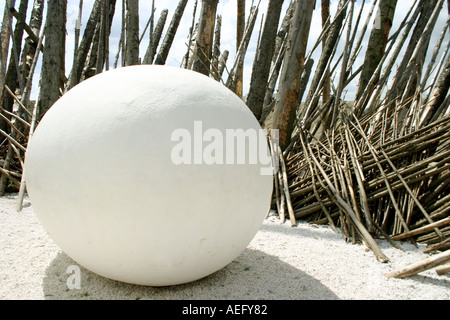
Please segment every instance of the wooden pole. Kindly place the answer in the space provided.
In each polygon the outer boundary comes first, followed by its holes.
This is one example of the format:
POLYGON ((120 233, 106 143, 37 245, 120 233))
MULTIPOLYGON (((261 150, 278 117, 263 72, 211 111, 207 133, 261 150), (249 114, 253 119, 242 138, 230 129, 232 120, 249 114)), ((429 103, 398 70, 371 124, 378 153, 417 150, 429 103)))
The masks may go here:
MULTIPOLYGON (((329 26, 330 12, 330 1, 328 0, 321 0, 321 8, 322 26, 323 30, 329 26)), ((323 103, 327 102, 330 98, 331 94, 331 87, 330 70, 325 70, 326 74, 325 76, 322 94, 322 103, 323 103)), ((323 42, 323 46, 325 47, 327 39, 327 35, 324 35, 322 42, 323 42)))
POLYGON ((212 56, 211 68, 211 72, 213 76, 216 81, 220 81, 221 79, 222 78, 218 75, 220 56, 221 32, 222 22, 222 17, 221 15, 217 15, 216 21, 216 25, 214 35, 214 40, 212 56))
POLYGON ((407 232, 392 237, 393 240, 401 240, 414 236, 432 231, 436 228, 437 228, 450 224, 450 216, 439 221, 430 224, 420 228, 407 232))
POLYGON ((290 142, 295 123, 297 108, 298 110, 298 99, 300 87, 300 79, 304 68, 306 47, 307 45, 315 1, 297 1, 292 23, 293 30, 289 33, 289 37, 287 41, 289 45, 285 54, 284 62, 280 77, 279 92, 276 99, 272 128, 279 130, 280 144, 282 151, 286 149, 290 142))
POLYGON ((192 71, 193 70, 202 74, 209 76, 212 57, 213 48, 214 30, 216 17, 216 13, 218 2, 218 0, 203 0, 201 9, 199 27, 198 34, 196 40, 195 54, 197 58, 194 62, 192 71))
POLYGON ((253 66, 250 84, 250 87, 246 102, 250 109, 258 120, 260 120, 262 113, 264 103, 265 93, 267 90, 271 63, 275 47, 275 43, 283 1, 279 0, 271 0, 268 5, 267 14, 262 33, 260 44, 257 48, 257 52, 253 66))
POLYGON ((127 0, 126 29, 126 64, 127 66, 139 64, 139 0, 127 0))
POLYGON ((286 165, 283 157, 283 153, 280 147, 278 147, 279 157, 281 165, 281 170, 283 186, 284 191, 286 199, 291 226, 293 227, 297 225, 295 216, 293 208, 289 191, 289 187, 287 175, 286 165))
MULTIPOLYGON (((238 52, 241 44, 243 40, 246 27, 245 18, 245 12, 246 8, 245 4, 245 0, 237 0, 237 14, 236 37, 236 55, 238 52)), ((242 97, 243 91, 243 69, 239 69, 237 73, 236 86, 235 93, 240 97, 242 97)))
POLYGON ((196 15, 198 3, 198 0, 195 0, 193 12, 193 15, 190 29, 189 30, 189 36, 188 49, 186 54, 184 58, 184 68, 187 69, 189 64, 190 54, 191 46, 193 41, 193 37, 195 26, 196 15))
POLYGON ((184 12, 188 0, 180 0, 180 1, 175 11, 172 19, 163 41, 163 42, 155 60, 155 64, 160 65, 164 65, 168 56, 171 47, 180 22, 184 12))
POLYGON ((447 262, 450 261, 450 250, 448 250, 430 257, 409 265, 405 267, 400 268, 386 274, 384 275, 388 278, 402 278, 409 277, 430 269, 447 262))
POLYGON ((149 45, 143 60, 143 64, 152 64, 159 44, 167 17, 168 13, 168 9, 164 9, 161 13, 159 19, 157 23, 154 31, 152 34, 152 41, 149 45))
POLYGON ((234 63, 229 76, 227 80, 226 85, 231 91, 235 92, 238 96, 243 97, 239 93, 239 81, 240 73, 243 69, 245 57, 254 27, 258 13, 259 2, 258 5, 251 8, 251 11, 244 34, 244 36, 241 42, 237 53, 235 59, 234 63))
MULTIPOLYGON (((75 66, 77 57, 78 56, 79 46, 79 40, 81 27, 82 13, 83 4, 83 0, 79 0, 79 6, 78 17, 75 24, 75 35, 73 65, 74 66, 75 66)), ((73 69, 69 77, 70 84, 71 83, 75 83, 77 78, 78 78, 77 73, 77 69, 73 69)))
POLYGON ((69 90, 73 87, 79 83, 86 60, 88 56, 91 45, 95 32, 97 23, 99 20, 101 12, 101 0, 96 0, 93 6, 92 10, 85 28, 84 33, 77 51, 77 55, 74 58, 74 62, 71 73, 74 76, 70 76, 69 79, 66 90, 69 90))

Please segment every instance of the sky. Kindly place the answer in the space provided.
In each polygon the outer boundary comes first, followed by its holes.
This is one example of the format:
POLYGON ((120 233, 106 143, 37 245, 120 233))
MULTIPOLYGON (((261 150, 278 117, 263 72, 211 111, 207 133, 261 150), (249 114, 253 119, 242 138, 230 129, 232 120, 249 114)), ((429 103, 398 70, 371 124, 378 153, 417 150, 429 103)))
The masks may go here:
MULTIPOLYGON (((219 0, 217 14, 222 15, 221 50, 228 50, 230 54, 227 65, 228 70, 233 66, 236 48, 236 22, 237 0, 219 0)), ((172 66, 180 66, 184 55, 186 54, 189 31, 192 21, 195 0, 188 0, 187 4, 175 38, 167 59, 166 64, 172 66)), ((252 66, 256 50, 259 30, 263 17, 266 13, 268 0, 260 0, 260 4, 258 16, 246 56, 244 67, 244 96, 248 91, 250 82, 252 66)), ((70 73, 74 47, 74 31, 79 9, 79 0, 68 0, 67 14, 66 59, 66 75, 70 73)), ((120 39, 122 0, 117 0, 116 9, 111 31, 110 44, 110 63, 112 68, 120 39)), ((307 53, 318 38, 321 31, 321 1, 317 0, 311 27, 307 53)), ((179 0, 155 0, 155 25, 162 10, 168 9, 169 13, 167 18, 163 36, 169 25, 179 0)), ((393 27, 391 32, 397 30, 400 24, 415 0, 399 0, 397 4, 393 27)), ((140 20, 140 32, 143 32, 151 13, 152 0, 139 0, 140 20)), ((431 40, 429 52, 433 51, 436 42, 448 18, 447 4, 445 4, 441 13, 435 31, 431 40)), ((81 35, 82 35, 95 0, 83 0, 81 35)), ((149 40, 148 29, 140 45, 140 56, 143 57, 147 48, 149 40)), ((352 99, 356 90, 357 80, 347 86, 346 99, 352 99)), ((363 11, 361 24, 363 24, 373 0, 366 0, 363 11)), ((331 0, 330 8, 332 18, 336 12, 338 0, 331 0)), ((372 16, 363 45, 367 43, 373 23, 374 17, 372 16)), ((355 64, 355 69, 363 63, 364 53, 364 48, 355 64)), ((246 1, 246 17, 248 17, 252 1, 256 4, 259 0, 246 1)), ((317 61, 322 47, 318 46, 311 57, 317 61)), ((355 18, 361 7, 362 0, 357 0, 355 4, 355 18)), ((290 1, 284 0, 280 24, 290 1)), ((39 78, 40 63, 36 69, 35 84, 39 78)), ((200 12, 201 0, 198 0, 196 22, 200 12)), ((342 50, 345 37, 344 32, 338 50, 342 50)), ((5 0, 1 0, 0 5, 0 12, 3 12, 5 0)), ((37 91, 37 83, 33 87, 32 99, 37 91)), ((32 7, 33 0, 30 0, 28 20, 32 7)), ((448 43, 450 39, 447 32, 444 44, 448 43)), ((19 1, 15 0, 17 9, 19 1)), ((224 76, 224 81, 228 77, 224 76)))

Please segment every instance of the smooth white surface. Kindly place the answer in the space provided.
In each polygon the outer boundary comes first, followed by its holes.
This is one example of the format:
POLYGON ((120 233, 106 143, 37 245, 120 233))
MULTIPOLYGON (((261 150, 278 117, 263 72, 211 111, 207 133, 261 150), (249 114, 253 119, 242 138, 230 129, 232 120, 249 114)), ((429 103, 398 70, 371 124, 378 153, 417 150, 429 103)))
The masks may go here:
POLYGON ((170 140, 173 131, 180 128, 193 129, 194 121, 202 121, 203 128, 230 129, 260 129, 258 122, 240 99, 218 82, 194 72, 178 68, 158 66, 135 66, 110 71, 88 79, 64 95, 49 111, 40 123, 30 143, 26 158, 27 188, 35 211, 41 223, 57 245, 79 264, 102 276, 121 281, 145 285, 160 286, 184 283, 204 277, 222 268, 233 260, 245 249, 260 227, 270 204, 272 189, 272 176, 260 175, 261 165, 175 165, 171 159, 171 152, 176 143, 170 140))

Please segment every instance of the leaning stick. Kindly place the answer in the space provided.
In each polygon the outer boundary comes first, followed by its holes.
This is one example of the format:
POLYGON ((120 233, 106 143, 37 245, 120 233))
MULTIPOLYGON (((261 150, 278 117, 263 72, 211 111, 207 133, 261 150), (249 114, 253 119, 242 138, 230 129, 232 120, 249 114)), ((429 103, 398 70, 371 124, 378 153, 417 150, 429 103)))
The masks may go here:
POLYGON ((28 110, 22 103, 18 97, 13 93, 9 87, 5 84, 4 87, 7 91, 13 98, 24 111, 30 116, 32 116, 32 115, 28 110))
POLYGON ((358 126, 355 126, 351 121, 351 123, 355 128, 361 135, 364 140, 365 140, 370 152, 380 171, 388 192, 393 206, 394 206, 395 212, 402 225, 406 231, 409 231, 409 228, 404 220, 392 190, 388 179, 386 174, 385 174, 384 170, 379 161, 375 149, 370 141, 367 137, 362 128, 357 118, 354 116, 356 122, 358 126))
MULTIPOLYGON (((358 218, 353 210, 346 201, 341 198, 329 178, 325 171, 316 158, 313 153, 310 146, 308 145, 310 155, 313 161, 319 170, 325 180, 331 191, 334 195, 335 200, 339 203, 349 215, 359 232, 366 242, 368 246, 374 253, 378 261, 384 263, 389 261, 389 259, 381 250, 375 241, 367 230, 358 218)), ((300 133, 303 134, 303 132, 300 133)))
POLYGON ((27 150, 24 147, 7 133, 3 130, 0 129, 0 133, 8 139, 11 143, 15 145, 20 149, 25 152, 27 150))
MULTIPOLYGON (((282 207, 281 209, 282 203, 281 205, 280 183, 278 177, 279 168, 277 167, 278 168, 274 168, 273 181, 274 179, 275 192, 277 211, 278 214, 281 221, 281 213, 282 207)), ((275 148, 273 139, 269 139, 269 146, 272 157, 273 159, 278 151, 279 150, 275 148)), ((274 162, 274 166, 279 164, 274 162)))
POLYGON ((316 186, 313 167, 310 159, 307 155, 307 151, 304 139, 303 140, 303 135, 300 135, 302 146, 304 151, 305 157, 307 160, 310 169, 312 182, 312 185, 316 199, 321 207, 322 210, 325 214, 328 220, 328 222, 333 231, 337 232, 337 228, 335 226, 332 218, 330 214, 319 195, 316 186))
POLYGON ((289 215, 291 224, 292 227, 296 226, 296 220, 294 212, 292 205, 291 198, 289 192, 289 187, 287 178, 287 174, 286 167, 281 148, 282 147, 278 146, 278 149, 281 166, 282 172, 282 178, 286 200, 289 215))
MULTIPOLYGON (((16 209, 19 213, 22 209, 24 194, 25 193, 26 181, 25 177, 26 175, 26 168, 24 165, 23 168, 21 180, 19 189, 19 193, 17 206, 16 209)), ((38 98, 34 105, 30 127, 29 133, 28 142, 30 141, 33 135, 37 122, 37 117, 40 100, 39 98, 40 88, 39 86, 38 94, 38 98)), ((25 157, 26 155, 26 149, 25 151, 25 157)))
MULTIPOLYGON (((393 170, 397 175, 408 192, 413 199, 414 201, 430 224, 433 224, 434 222, 430 217, 419 201, 401 175, 399 174, 397 169, 383 149, 380 150, 384 156, 393 170)), ((443 235, 442 233, 438 228, 434 228, 434 230, 439 237, 443 239, 443 235)))
MULTIPOLYGON (((24 138, 26 138, 24 134, 15 126, 11 120, 10 120, 0 112, 0 117, 11 126, 11 128, 21 136, 24 138)), ((0 109, 1 111, 2 109, 2 108, 0 109)))
POLYGON ((195 23, 196 13, 198 2, 198 0, 196 0, 194 4, 193 15, 190 29, 189 30, 189 38, 188 49, 185 57, 185 61, 184 68, 187 69, 188 67, 190 56, 189 57, 190 51, 190 49, 192 44, 192 40, 194 32, 194 27, 195 23))
POLYGON ((422 252, 427 253, 437 250, 441 250, 439 249, 443 248, 447 246, 450 246, 450 238, 448 238, 445 240, 435 244, 428 247, 422 252))
POLYGON ((406 266, 385 274, 387 278, 395 277, 396 278, 403 278, 415 275, 421 272, 428 270, 444 263, 450 260, 450 250, 448 250, 436 255, 406 266))
POLYGON ((364 186, 363 176, 361 167, 357 159, 356 160, 356 155, 349 137, 349 130, 346 125, 345 136, 347 143, 350 157, 354 168, 355 174, 359 189, 360 195, 360 200, 363 211, 364 216, 366 220, 366 224, 369 232, 373 232, 374 228, 371 216, 370 215, 370 208, 369 210, 367 195, 364 186))
POLYGON ((353 64, 356 59, 358 54, 361 47, 361 44, 363 40, 365 35, 371 18, 376 7, 377 1, 373 1, 365 22, 365 23, 361 29, 361 31, 355 47, 354 46, 353 52, 351 56, 349 66, 353 65, 353 64))
POLYGON ((393 240, 400 240, 428 232, 429 231, 433 231, 435 227, 436 228, 444 226, 450 224, 450 217, 448 217, 441 220, 423 227, 407 232, 397 235, 393 237, 393 240))
POLYGON ((284 224, 286 219, 285 208, 285 194, 282 179, 281 169, 276 174, 277 177, 276 178, 278 182, 280 195, 280 208, 279 215, 281 223, 284 224))

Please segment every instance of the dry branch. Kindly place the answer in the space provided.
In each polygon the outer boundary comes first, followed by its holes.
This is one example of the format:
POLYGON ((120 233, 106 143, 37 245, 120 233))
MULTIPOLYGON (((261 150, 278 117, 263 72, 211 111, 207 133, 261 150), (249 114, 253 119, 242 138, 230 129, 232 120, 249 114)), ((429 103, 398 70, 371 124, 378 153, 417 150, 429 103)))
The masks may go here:
POLYGON ((202 0, 202 5, 201 9, 199 26, 198 35, 196 39, 196 44, 195 51, 196 59, 193 65, 193 70, 203 74, 209 76, 210 72, 213 49, 214 31, 215 29, 216 13, 218 2, 218 0, 202 0))
POLYGON ((390 272, 385 275, 388 278, 394 277, 397 278, 403 278, 412 276, 424 271, 428 270, 444 263, 450 260, 450 250, 448 250, 417 262, 390 272))
POLYGON ((289 43, 285 55, 285 59, 281 73, 281 81, 279 85, 279 93, 277 96, 274 108, 274 115, 272 129, 279 129, 280 143, 282 150, 285 150, 291 141, 291 136, 294 129, 300 89, 300 79, 304 68, 305 60, 305 55, 314 6, 314 2, 306 1, 307 2, 300 1, 296 2, 294 14, 292 20, 292 27, 290 30, 287 41, 289 43))
POLYGON ((288 211, 291 224, 291 226, 295 226, 297 225, 295 216, 294 211, 292 205, 291 198, 289 192, 288 180, 287 176, 286 167, 281 148, 279 147, 278 149, 280 162, 281 164, 283 188, 285 194, 288 211))
POLYGON ((450 224, 450 217, 448 217, 441 220, 420 228, 418 228, 412 231, 402 233, 402 234, 392 237, 393 240, 402 240, 407 238, 425 233, 426 233, 440 227, 450 224))
POLYGON ((155 29, 153 33, 152 32, 152 37, 143 60, 143 64, 152 64, 159 44, 164 27, 167 17, 168 13, 168 9, 163 9, 161 13, 155 29))
POLYGON ((185 9, 188 0, 180 0, 180 1, 175 11, 170 24, 167 31, 157 56, 155 60, 155 64, 160 65, 164 65, 165 63, 177 31, 179 25, 185 9))
POLYGON ((267 89, 271 62, 274 52, 276 35, 283 1, 277 0, 271 0, 268 5, 267 16, 265 21, 260 43, 257 48, 257 52, 253 66, 250 84, 250 87, 246 102, 250 109, 258 120, 260 120, 262 113, 264 101, 264 96, 267 89))
POLYGON ((231 91, 235 92, 239 95, 239 86, 240 76, 243 69, 244 61, 247 50, 254 27, 258 13, 258 10, 259 2, 257 6, 251 8, 251 13, 248 20, 242 40, 238 48, 233 66, 230 72, 229 76, 227 80, 226 85, 231 91))

